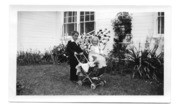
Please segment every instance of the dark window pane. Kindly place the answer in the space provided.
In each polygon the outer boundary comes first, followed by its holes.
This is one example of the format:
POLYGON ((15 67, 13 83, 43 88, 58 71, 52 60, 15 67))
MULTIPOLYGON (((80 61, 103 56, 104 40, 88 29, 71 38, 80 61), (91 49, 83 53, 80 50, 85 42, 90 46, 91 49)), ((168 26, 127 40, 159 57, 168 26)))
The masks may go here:
POLYGON ((84 23, 80 23, 80 34, 83 34, 84 32, 84 23))
POLYGON ((64 17, 67 17, 67 12, 64 12, 64 17))
POLYGON ((85 15, 88 15, 89 13, 90 12, 85 12, 85 15))
POLYGON ((161 20, 161 34, 164 34, 164 17, 162 17, 161 20))
POLYGON ((72 16, 72 12, 69 12, 69 16, 72 16))
POLYGON ((91 15, 94 15, 94 12, 90 12, 91 15))
POLYGON ((86 15, 85 17, 85 21, 89 21, 89 15, 86 15))
POLYGON ((68 21, 69 23, 72 22, 71 17, 68 17, 68 21))
POLYGON ((80 21, 84 21, 84 16, 80 16, 80 21))
POLYGON ((162 12, 162 16, 164 16, 164 12, 162 12))
POLYGON ((76 17, 73 17, 73 22, 76 22, 76 17))
POLYGON ((66 23, 66 18, 64 18, 64 23, 66 23))
POLYGON ((84 12, 80 12, 80 15, 83 16, 84 14, 84 12))
POLYGON ((90 18, 91 21, 94 21, 94 15, 91 15, 90 18))
POLYGON ((67 26, 68 30, 67 31, 68 33, 69 36, 73 30, 74 32, 74 24, 68 24, 68 28, 67 26))
POLYGON ((94 30, 94 22, 86 22, 85 25, 85 32, 88 33, 94 30))
POLYGON ((67 24, 67 31, 68 35, 70 35, 72 31, 76 30, 76 27, 74 27, 78 25, 73 23, 71 24, 67 24))
POLYGON ((160 12, 158 12, 158 16, 160 16, 160 12))
POLYGON ((75 12, 73 12, 73 16, 76 16, 78 14, 75 12))
POLYGON ((158 34, 160 34, 160 17, 158 17, 158 34))
POLYGON ((72 22, 76 21, 75 20, 74 16, 73 18, 72 16, 72 22))

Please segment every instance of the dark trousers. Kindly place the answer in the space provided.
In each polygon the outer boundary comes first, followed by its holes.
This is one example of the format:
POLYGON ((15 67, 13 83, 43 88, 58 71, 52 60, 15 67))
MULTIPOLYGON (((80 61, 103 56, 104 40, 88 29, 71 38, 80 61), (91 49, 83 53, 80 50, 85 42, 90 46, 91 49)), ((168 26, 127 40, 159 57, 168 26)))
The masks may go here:
POLYGON ((70 66, 70 80, 73 81, 78 81, 78 76, 76 74, 76 68, 75 67, 77 66, 71 65, 70 66))
POLYGON ((78 64, 78 62, 73 56, 70 60, 70 80, 73 81, 78 81, 78 76, 76 74, 76 70, 77 72, 76 67, 78 64))

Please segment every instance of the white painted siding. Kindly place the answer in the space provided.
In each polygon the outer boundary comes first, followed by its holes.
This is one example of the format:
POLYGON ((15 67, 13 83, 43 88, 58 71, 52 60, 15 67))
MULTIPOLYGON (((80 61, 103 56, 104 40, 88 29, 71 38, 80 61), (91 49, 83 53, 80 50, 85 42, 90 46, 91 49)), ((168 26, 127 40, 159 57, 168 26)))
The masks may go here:
POLYGON ((60 43, 61 30, 60 19, 61 13, 57 12, 19 12, 18 15, 18 50, 30 50, 28 49, 44 51, 46 50, 44 49, 48 50, 58 43, 60 43))
POLYGON ((106 47, 107 50, 111 50, 113 47, 114 39, 114 35, 115 37, 112 25, 112 21, 116 16, 118 12, 112 11, 105 11, 107 12, 103 11, 97 11, 96 13, 95 11, 96 19, 95 17, 96 23, 96 32, 101 29, 104 30, 106 27, 109 31, 110 29, 110 34, 111 38, 106 47))
MULTIPOLYGON (((62 35, 63 29, 62 31, 63 21, 63 12, 54 12, 56 11, 50 12, 40 12, 34 11, 36 12, 19 12, 18 15, 18 50, 28 50, 30 49, 35 50, 39 50, 43 52, 43 51, 51 49, 54 45, 61 43, 64 38, 62 35)), ((155 19, 157 14, 156 12, 142 12, 140 13, 132 13, 132 30, 133 40, 136 46, 138 46, 141 41, 142 45, 145 41, 147 36, 153 36, 156 32, 156 25, 157 19, 155 19)), ((106 28, 111 31, 111 35, 112 37, 108 45, 107 44, 107 49, 112 49, 114 33, 112 25, 112 21, 115 17, 118 12, 112 11, 111 10, 107 11, 99 10, 100 11, 95 11, 95 28, 96 32, 100 29, 104 30, 106 28)))
MULTIPOLYGON (((140 44, 143 49, 145 45, 145 41, 147 37, 155 37, 157 34, 157 23, 156 19, 157 17, 157 13, 155 12, 136 12, 134 13, 130 13, 130 14, 132 17, 132 32, 131 32, 133 36, 132 41, 133 39, 134 45, 138 48, 139 46, 139 42, 140 44)), ((109 11, 105 12, 103 11, 99 11, 97 12, 96 13, 96 31, 100 30, 98 29, 102 29, 106 28, 111 31, 111 34, 112 38, 109 43, 107 47, 109 48, 107 49, 112 49, 113 43, 113 37, 115 37, 112 25, 112 21, 116 16, 117 13, 121 11, 116 12, 114 11, 109 11)))
POLYGON ((141 45, 144 45, 146 38, 151 36, 152 37, 154 33, 154 27, 155 29, 154 22, 154 12, 144 12, 139 13, 133 13, 132 16, 133 17, 132 22, 132 29, 133 41, 138 48, 139 43, 141 43, 141 45))

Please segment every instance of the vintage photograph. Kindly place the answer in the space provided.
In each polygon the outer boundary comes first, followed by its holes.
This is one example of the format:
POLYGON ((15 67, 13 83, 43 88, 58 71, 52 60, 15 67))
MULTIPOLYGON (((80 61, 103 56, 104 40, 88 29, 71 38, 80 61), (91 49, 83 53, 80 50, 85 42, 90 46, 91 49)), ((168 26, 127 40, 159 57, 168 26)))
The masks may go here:
POLYGON ((94 95, 98 96, 103 95, 150 95, 158 96, 156 95, 164 96, 164 37, 166 33, 165 17, 166 12, 161 10, 150 12, 138 12, 119 10, 70 10, 64 10, 60 11, 17 11, 17 35, 16 68, 16 96, 53 95, 94 95))

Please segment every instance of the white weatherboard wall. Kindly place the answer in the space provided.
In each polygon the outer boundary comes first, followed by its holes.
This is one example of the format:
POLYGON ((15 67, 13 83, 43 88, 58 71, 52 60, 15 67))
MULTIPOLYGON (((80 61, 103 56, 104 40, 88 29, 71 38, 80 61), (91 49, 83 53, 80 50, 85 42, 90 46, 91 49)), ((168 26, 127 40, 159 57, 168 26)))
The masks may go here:
MULTIPOLYGON (((132 17, 132 32, 131 32, 133 36, 132 40, 133 40, 134 44, 138 49, 139 45, 139 42, 142 47, 143 48, 144 48, 146 39, 148 37, 154 37, 156 35, 157 31, 156 24, 157 26, 155 19, 157 17, 157 13, 155 12, 136 12, 134 13, 130 13, 130 14, 132 17)), ((113 37, 115 37, 115 36, 112 25, 112 21, 120 11, 105 11, 107 12, 101 11, 97 11, 96 14, 96 31, 98 31, 98 29, 102 29, 106 28, 111 31, 111 35, 112 37, 107 47, 107 49, 112 49, 113 43, 113 37)))
MULTIPOLYGON (((34 50, 39 50, 44 53, 45 49, 49 50, 53 48, 53 46, 57 45, 62 42, 64 38, 62 35, 63 16, 63 12, 50 11, 48 12, 44 11, 40 12, 36 11, 20 11, 22 12, 18 12, 18 51, 22 50, 26 51, 31 49, 34 50)), ((156 32, 156 21, 157 13, 155 12, 134 12, 136 13, 131 13, 133 19, 132 20, 132 29, 133 41, 138 48, 139 43, 144 44, 147 37, 148 36, 153 36, 156 32)), ((110 11, 112 10, 107 11, 99 10, 100 11, 95 11, 95 28, 96 32, 100 29, 104 30, 106 28, 111 31, 110 32, 111 37, 110 41, 107 46, 106 49, 112 49, 113 43, 113 38, 115 37, 112 25, 112 21, 116 16, 119 11, 110 11)))
POLYGON ((34 11, 36 12, 18 12, 18 51, 23 50, 25 50, 26 51, 30 49, 35 50, 45 51, 45 49, 48 50, 54 46, 60 43, 60 39, 61 33, 62 28, 60 24, 61 20, 61 13, 59 12, 40 12, 34 11))
POLYGON ((96 13, 95 11, 96 28, 96 32, 101 29, 101 30, 105 30, 105 28, 110 31, 110 34, 111 38, 106 47, 106 50, 104 51, 110 50, 114 47, 113 46, 114 35, 115 37, 112 25, 112 20, 114 20, 118 12, 114 11, 97 11, 96 13))
MULTIPOLYGON (((142 12, 140 13, 133 13, 132 16, 133 17, 132 22, 132 32, 133 38, 132 38, 135 45, 138 47, 138 46, 140 42, 142 46, 144 45, 146 38, 151 36, 151 38, 154 34, 155 23, 153 22, 155 22, 154 19, 155 12, 142 12)), ((144 48, 143 46, 142 48, 144 48)))

